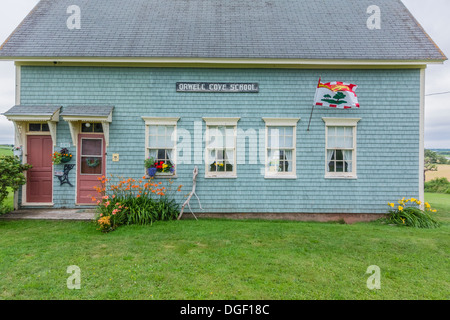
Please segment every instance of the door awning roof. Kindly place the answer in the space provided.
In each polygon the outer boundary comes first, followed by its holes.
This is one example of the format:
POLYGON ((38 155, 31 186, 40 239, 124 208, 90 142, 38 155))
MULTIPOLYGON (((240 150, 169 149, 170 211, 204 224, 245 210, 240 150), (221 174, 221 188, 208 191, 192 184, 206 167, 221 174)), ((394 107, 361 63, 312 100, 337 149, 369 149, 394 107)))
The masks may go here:
POLYGON ((105 141, 107 147, 109 144, 109 125, 112 121, 112 113, 115 106, 95 106, 84 105, 80 106, 69 106, 65 107, 61 113, 62 118, 69 123, 69 128, 71 133, 73 146, 77 146, 78 135, 80 132, 79 122, 99 122, 102 124, 105 141))
POLYGON ((61 115, 65 121, 75 121, 98 122, 112 122, 112 112, 115 106, 94 106, 85 105, 81 106, 69 106, 65 107, 61 113, 61 115))
POLYGON ((24 122, 33 121, 50 121, 59 122, 59 113, 62 106, 39 105, 27 106, 19 105, 15 105, 10 109, 3 114, 8 120, 13 121, 26 121, 24 122))

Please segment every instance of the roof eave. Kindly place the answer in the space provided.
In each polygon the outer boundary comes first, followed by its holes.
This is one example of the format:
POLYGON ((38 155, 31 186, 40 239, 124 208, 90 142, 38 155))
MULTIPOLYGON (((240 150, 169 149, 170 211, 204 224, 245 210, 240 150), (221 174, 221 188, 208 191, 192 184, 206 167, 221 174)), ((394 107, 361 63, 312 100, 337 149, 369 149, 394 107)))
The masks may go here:
POLYGON ((231 65, 236 66, 240 65, 251 66, 304 66, 313 65, 336 66, 340 65, 345 66, 414 66, 418 65, 425 66, 431 64, 442 64, 448 59, 445 56, 441 59, 413 59, 391 60, 387 59, 383 60, 353 59, 300 59, 268 58, 214 58, 192 57, 28 57, 0 56, 0 61, 14 61, 17 65, 38 64, 52 64, 56 65, 61 64, 125 64, 161 64, 177 66, 178 65, 182 66, 187 64, 210 65, 231 65))

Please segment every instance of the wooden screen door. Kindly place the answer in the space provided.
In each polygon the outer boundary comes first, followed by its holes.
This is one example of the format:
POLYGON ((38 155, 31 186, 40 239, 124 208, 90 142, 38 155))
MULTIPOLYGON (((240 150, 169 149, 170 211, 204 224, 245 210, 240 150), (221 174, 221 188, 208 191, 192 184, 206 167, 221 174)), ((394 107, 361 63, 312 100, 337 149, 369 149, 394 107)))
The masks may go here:
POLYGON ((53 143, 50 135, 27 135, 27 162, 33 166, 30 170, 27 171, 26 200, 27 203, 52 203, 52 161, 53 143))
POLYGON ((104 136, 101 134, 85 134, 87 135, 80 134, 78 139, 77 166, 77 204, 86 205, 93 205, 92 197, 97 197, 99 193, 93 188, 100 185, 98 178, 105 175, 105 145, 104 136))

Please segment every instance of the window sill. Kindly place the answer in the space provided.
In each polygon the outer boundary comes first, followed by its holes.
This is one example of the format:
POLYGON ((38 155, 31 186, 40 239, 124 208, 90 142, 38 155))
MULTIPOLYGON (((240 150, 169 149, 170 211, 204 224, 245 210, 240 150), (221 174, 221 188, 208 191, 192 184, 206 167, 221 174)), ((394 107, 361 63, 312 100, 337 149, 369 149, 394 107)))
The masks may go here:
POLYGON ((295 175, 267 175, 267 174, 263 177, 266 179, 286 179, 293 180, 297 179, 297 176, 295 175))
POLYGON ((351 176, 345 175, 347 176, 341 175, 329 176, 325 175, 324 179, 343 179, 354 180, 358 179, 357 176, 351 176))
POLYGON ((208 179, 236 179, 237 177, 237 175, 205 175, 205 178, 208 179))
POLYGON ((156 174, 155 176, 151 177, 147 175, 145 175, 146 180, 147 179, 152 179, 150 178, 157 179, 177 179, 178 177, 176 174, 172 175, 160 175, 156 174))

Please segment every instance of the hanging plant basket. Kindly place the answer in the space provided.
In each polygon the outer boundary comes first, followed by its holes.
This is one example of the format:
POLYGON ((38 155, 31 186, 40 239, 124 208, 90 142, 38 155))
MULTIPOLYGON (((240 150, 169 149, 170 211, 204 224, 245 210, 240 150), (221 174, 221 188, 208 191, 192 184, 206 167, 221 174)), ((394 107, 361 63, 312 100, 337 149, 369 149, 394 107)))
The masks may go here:
POLYGON ((70 161, 71 161, 72 157, 72 156, 73 155, 69 154, 66 156, 63 155, 61 158, 61 163, 66 163, 70 161))
POLYGON ((67 148, 64 148, 59 151, 60 156, 60 163, 65 163, 70 162, 73 156, 72 155, 67 148))
POLYGON ((69 162, 72 158, 73 157, 71 153, 69 152, 67 148, 64 148, 59 151, 54 152, 52 156, 52 163, 55 165, 62 164, 60 163, 65 163, 69 162))

